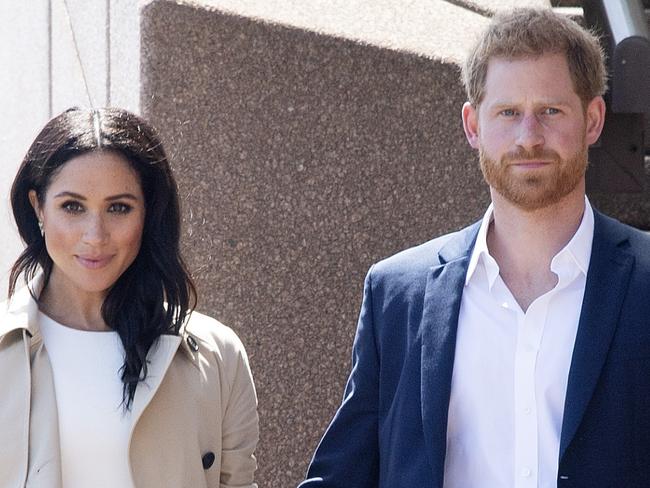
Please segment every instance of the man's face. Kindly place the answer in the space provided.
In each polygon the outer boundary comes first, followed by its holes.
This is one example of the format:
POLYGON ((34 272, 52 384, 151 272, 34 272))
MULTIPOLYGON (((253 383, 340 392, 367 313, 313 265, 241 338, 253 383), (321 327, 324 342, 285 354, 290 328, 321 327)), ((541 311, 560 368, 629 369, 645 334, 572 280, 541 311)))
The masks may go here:
POLYGON ((574 192, 584 193, 584 176, 587 164, 587 149, 599 136, 604 115, 604 106, 601 97, 597 97, 584 107, 573 86, 565 57, 561 54, 547 54, 539 57, 511 60, 500 58, 491 59, 488 66, 483 99, 478 110, 467 103, 463 109, 463 120, 467 137, 472 147, 479 149, 481 168, 485 178, 492 190, 518 208, 529 211, 540 209, 556 203, 574 192))

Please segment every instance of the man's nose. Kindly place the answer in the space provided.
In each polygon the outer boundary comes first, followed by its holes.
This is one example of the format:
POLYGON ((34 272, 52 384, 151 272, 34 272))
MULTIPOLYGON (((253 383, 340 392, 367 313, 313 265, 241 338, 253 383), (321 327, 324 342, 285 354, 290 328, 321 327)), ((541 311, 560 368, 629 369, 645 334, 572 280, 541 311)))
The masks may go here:
POLYGON ((536 147, 544 145, 544 128, 535 114, 528 114, 521 118, 518 130, 517 144, 525 149, 530 150, 536 147))

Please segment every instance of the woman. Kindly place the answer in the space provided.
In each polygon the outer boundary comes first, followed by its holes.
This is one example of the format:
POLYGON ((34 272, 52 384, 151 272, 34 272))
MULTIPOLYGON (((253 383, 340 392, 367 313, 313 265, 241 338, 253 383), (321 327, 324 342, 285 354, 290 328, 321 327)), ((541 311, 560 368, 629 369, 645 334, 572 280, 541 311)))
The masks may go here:
POLYGON ((111 108, 95 110, 71 109, 52 119, 35 139, 16 176, 11 193, 13 213, 26 248, 11 270, 8 301, 0 316, 0 486, 77 487, 253 487, 254 452, 258 439, 257 401, 246 354, 236 334, 217 321, 192 311, 195 303, 195 290, 179 252, 180 220, 177 190, 162 144, 148 123, 124 110, 111 108), (28 285, 16 292, 21 276, 28 285))

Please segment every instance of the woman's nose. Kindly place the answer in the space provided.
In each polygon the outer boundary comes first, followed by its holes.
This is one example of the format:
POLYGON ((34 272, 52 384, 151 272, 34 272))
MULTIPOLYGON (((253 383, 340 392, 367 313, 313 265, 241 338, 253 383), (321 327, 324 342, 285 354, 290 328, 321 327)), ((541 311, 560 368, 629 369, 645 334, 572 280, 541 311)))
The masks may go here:
POLYGON ((106 241, 108 234, 104 220, 100 215, 90 215, 85 223, 85 228, 83 234, 83 241, 90 244, 100 244, 106 241))

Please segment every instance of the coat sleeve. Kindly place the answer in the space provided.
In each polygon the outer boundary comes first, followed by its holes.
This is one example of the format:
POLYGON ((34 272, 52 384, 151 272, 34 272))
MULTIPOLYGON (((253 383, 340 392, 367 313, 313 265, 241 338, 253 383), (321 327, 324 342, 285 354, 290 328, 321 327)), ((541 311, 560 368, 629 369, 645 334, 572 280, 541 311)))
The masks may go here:
POLYGON ((372 273, 371 267, 364 284, 364 294, 353 349, 351 373, 347 382, 342 403, 339 408, 319 444, 309 467, 305 481, 300 484, 299 488, 373 488, 378 486, 379 469, 378 436, 379 378, 380 362, 373 318, 372 273))
POLYGON ((222 422, 222 457, 220 477, 220 488, 258 488, 253 480, 257 464, 254 454, 259 438, 259 422, 257 410, 257 397, 249 364, 245 349, 236 335, 232 331, 233 355, 230 359, 230 391, 225 406, 222 422))

